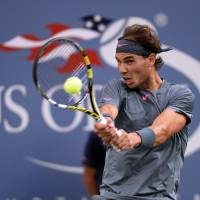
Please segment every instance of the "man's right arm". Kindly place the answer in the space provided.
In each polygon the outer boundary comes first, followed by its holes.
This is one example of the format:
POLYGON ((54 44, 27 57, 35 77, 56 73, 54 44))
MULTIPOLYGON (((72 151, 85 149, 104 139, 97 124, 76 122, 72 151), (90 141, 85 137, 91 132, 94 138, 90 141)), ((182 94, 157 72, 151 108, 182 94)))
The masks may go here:
POLYGON ((106 104, 104 105, 100 108, 100 112, 103 114, 106 114, 111 115, 113 120, 117 117, 118 112, 118 108, 110 104, 106 104))
POLYGON ((114 123, 113 121, 116 117, 118 113, 118 108, 110 104, 106 104, 102 106, 101 105, 100 111, 102 114, 103 115, 105 114, 107 122, 107 124, 103 124, 98 122, 96 123, 95 124, 95 131, 98 136, 102 139, 105 144, 110 144, 111 139, 116 135, 111 133, 111 129, 115 129, 114 123), (106 116, 106 115, 110 115, 111 117, 106 116))

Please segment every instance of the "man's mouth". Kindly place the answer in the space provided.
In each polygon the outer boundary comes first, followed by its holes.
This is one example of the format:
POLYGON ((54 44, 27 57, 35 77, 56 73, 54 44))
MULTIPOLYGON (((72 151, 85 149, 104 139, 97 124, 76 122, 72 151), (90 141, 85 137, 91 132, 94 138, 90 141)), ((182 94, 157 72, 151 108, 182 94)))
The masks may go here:
POLYGON ((127 81, 131 79, 128 77, 123 77, 122 76, 123 80, 127 81))
POLYGON ((122 77, 125 84, 126 83, 128 85, 132 84, 133 82, 133 80, 131 78, 127 77, 122 77))

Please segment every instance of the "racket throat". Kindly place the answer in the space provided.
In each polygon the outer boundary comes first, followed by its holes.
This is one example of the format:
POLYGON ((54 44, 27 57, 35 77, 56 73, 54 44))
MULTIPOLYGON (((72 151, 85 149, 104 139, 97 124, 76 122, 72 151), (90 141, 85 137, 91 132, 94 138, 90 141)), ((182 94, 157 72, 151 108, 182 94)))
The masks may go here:
POLYGON ((90 110, 83 107, 69 106, 67 106, 67 109, 76 110, 76 111, 80 111, 90 116, 96 120, 97 121, 98 121, 100 117, 98 113, 93 112, 90 110))

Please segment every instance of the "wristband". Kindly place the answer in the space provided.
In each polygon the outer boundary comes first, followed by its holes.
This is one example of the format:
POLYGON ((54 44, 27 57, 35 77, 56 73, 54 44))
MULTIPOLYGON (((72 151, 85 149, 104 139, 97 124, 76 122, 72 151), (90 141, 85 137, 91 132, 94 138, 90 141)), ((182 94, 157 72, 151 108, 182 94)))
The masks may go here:
POLYGON ((105 113, 101 113, 101 114, 103 117, 107 117, 111 118, 112 121, 114 121, 113 116, 109 114, 105 113))
POLYGON ((146 127, 142 129, 135 132, 141 137, 141 144, 139 146, 143 147, 147 147, 149 148, 153 147, 153 145, 155 141, 155 134, 153 130, 150 128, 146 127))

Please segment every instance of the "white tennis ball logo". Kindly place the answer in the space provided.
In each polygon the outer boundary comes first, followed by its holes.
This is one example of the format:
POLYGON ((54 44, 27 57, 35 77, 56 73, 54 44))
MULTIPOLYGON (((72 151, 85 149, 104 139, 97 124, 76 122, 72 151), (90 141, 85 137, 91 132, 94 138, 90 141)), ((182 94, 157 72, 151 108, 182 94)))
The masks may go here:
POLYGON ((69 93, 67 94, 71 94, 71 95, 80 93, 80 92, 82 88, 82 82, 79 78, 74 76, 75 77, 71 77, 67 79, 64 83, 64 86, 63 87, 65 92, 69 93))

